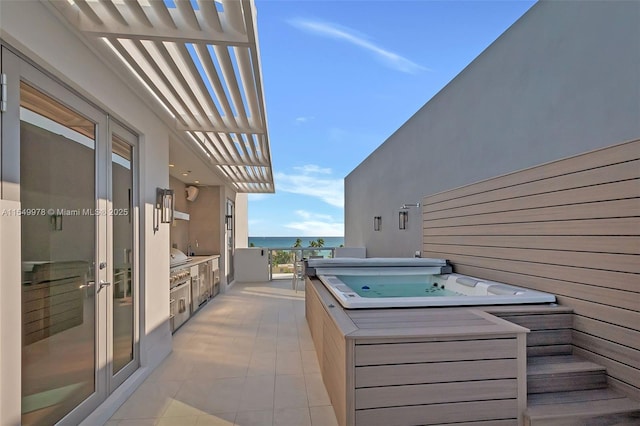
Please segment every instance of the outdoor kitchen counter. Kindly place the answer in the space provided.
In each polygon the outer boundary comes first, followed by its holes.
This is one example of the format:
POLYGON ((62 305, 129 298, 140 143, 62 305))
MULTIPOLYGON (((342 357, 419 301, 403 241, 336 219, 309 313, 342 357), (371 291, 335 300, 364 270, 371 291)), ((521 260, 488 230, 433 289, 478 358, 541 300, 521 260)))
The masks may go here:
POLYGON ((172 270, 188 268, 194 265, 197 265, 204 262, 211 260, 220 258, 220 254, 214 254, 210 255, 203 255, 189 256, 187 261, 179 263, 175 265, 171 265, 170 268, 172 270))
POLYGON ((184 265, 194 265, 198 264, 214 259, 218 258, 220 257, 219 253, 214 255, 201 255, 189 256, 190 261, 189 261, 184 265))

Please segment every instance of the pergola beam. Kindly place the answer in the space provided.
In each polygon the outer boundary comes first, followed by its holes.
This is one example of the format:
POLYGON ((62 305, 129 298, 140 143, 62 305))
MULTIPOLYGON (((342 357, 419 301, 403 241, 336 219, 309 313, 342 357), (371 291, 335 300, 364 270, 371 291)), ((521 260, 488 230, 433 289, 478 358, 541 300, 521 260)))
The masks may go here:
POLYGON ((223 0, 217 4, 212 0, 188 0, 175 0, 175 6, 169 7, 163 0, 75 0, 75 2, 63 1, 51 1, 51 5, 91 42, 100 44, 104 41, 112 47, 115 57, 140 80, 141 87, 150 92, 173 116, 172 128, 184 132, 185 140, 196 155, 240 192, 273 192, 273 181, 255 24, 255 10, 252 0, 223 0))

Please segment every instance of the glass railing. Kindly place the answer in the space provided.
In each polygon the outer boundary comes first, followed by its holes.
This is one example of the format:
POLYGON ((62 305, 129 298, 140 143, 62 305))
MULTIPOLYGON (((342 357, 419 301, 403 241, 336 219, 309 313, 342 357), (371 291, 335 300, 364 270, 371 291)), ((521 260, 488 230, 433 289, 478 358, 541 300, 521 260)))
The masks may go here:
POLYGON ((267 248, 269 255, 269 264, 270 280, 277 279, 291 279, 295 270, 295 264, 296 260, 314 258, 333 258, 334 256, 336 247, 310 247, 298 248, 287 247, 283 248, 267 248))

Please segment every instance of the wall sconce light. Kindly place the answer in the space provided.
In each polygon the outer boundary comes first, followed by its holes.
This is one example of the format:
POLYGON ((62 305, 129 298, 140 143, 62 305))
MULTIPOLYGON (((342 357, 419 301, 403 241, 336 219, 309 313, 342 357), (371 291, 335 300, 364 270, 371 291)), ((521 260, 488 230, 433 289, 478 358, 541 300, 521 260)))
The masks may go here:
POLYGON ((402 209, 408 209, 410 207, 414 207, 418 208, 420 207, 420 203, 418 202, 416 203, 404 203, 401 208, 402 209))
POLYGON ((170 189, 157 188, 156 193, 155 211, 154 218, 154 233, 158 231, 160 223, 172 223, 174 216, 174 191, 170 189))
POLYGON ((225 217, 226 229, 230 231, 233 230, 233 216, 231 215, 226 215, 225 217))
POLYGON ((50 215, 50 226, 52 231, 62 231, 62 224, 63 216, 60 214, 52 214, 54 215, 50 215))
POLYGON ((374 216, 374 231, 380 231, 381 229, 381 216, 374 216))
POLYGON ((407 229, 408 219, 408 211, 399 211, 399 229, 401 230, 405 230, 407 229))

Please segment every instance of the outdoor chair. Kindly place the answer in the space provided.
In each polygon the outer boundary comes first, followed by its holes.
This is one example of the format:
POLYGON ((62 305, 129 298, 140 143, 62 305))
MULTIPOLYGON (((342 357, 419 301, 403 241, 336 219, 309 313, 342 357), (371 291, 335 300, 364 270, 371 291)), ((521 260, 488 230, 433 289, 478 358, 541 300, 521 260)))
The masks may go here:
POLYGON ((304 282, 304 261, 305 260, 301 259, 300 260, 296 259, 294 263, 294 270, 292 282, 292 287, 297 293, 298 282, 300 281, 304 282))

